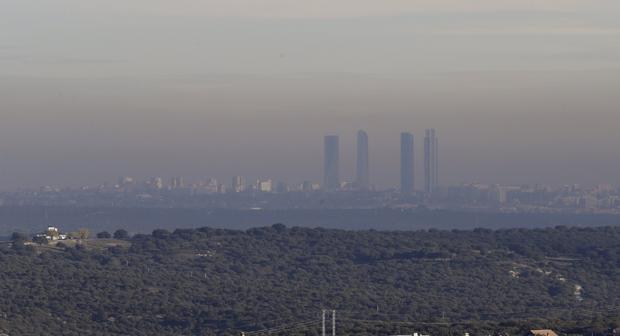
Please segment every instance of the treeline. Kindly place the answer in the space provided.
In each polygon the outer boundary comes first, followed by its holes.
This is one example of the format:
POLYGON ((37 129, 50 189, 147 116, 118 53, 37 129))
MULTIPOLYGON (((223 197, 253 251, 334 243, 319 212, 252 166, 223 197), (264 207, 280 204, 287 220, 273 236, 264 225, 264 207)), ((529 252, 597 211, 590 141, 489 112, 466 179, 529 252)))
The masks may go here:
MULTIPOLYGON (((525 333, 528 328, 552 328, 563 332, 602 335, 620 325, 620 227, 527 229, 452 231, 431 230, 411 232, 356 231, 298 228, 276 225, 242 231, 210 228, 166 230, 161 229, 127 238, 131 243, 129 248, 90 249, 87 243, 58 250, 42 249, 17 243, 2 248, 0 256, 0 329, 12 335, 220 335, 259 330, 289 323, 317 319, 322 308, 337 309, 338 326, 342 334, 376 335, 381 334, 404 334, 420 331, 446 335, 466 331, 474 335, 525 333)), ((319 335, 320 327, 314 325, 292 332, 301 335, 319 335)))
POLYGON ((242 230, 282 222, 292 226, 307 227, 319 227, 352 230, 397 230, 401 231, 429 229, 433 228, 450 230, 455 229, 469 230, 480 227, 495 229, 522 227, 527 228, 554 227, 558 225, 588 227, 612 226, 620 224, 620 215, 606 214, 566 214, 520 213, 516 214, 467 212, 443 210, 430 210, 423 208, 407 210, 397 209, 280 209, 267 209, 259 211, 226 209, 200 208, 81 207, 40 206, 0 206, 0 236, 7 237, 15 231, 33 234, 39 232, 49 225, 57 226, 65 232, 71 232, 87 226, 93 232, 107 231, 111 233, 119 227, 125 228, 134 233, 148 233, 158 228, 173 230, 180 227, 187 228, 198 228, 206 226, 242 230))

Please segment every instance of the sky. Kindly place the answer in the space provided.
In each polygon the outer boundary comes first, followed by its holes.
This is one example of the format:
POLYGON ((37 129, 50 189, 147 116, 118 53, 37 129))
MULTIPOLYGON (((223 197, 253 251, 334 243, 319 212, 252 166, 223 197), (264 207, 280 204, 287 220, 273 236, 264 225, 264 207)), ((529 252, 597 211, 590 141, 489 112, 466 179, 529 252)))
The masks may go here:
POLYGON ((370 137, 371 182, 381 188, 398 185, 400 131, 413 131, 416 143, 416 185, 422 187, 422 147, 424 128, 436 128, 440 139, 440 171, 442 184, 477 182, 512 184, 620 184, 620 3, 616 0, 380 0, 167 0, 1 0, 0 5, 0 190, 46 185, 69 186, 115 181, 118 176, 185 176, 188 180, 216 177, 227 184, 232 176, 267 177, 285 181, 322 180, 322 136, 329 134, 341 135, 342 178, 354 179, 355 131, 365 129, 370 137))

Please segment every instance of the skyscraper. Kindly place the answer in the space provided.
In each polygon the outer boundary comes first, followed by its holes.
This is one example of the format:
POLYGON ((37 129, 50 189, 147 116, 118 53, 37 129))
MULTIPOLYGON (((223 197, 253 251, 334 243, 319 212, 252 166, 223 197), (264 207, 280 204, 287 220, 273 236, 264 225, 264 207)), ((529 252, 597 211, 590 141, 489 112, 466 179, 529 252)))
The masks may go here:
POLYGON ((184 181, 182 177, 172 177, 170 183, 170 189, 172 190, 184 188, 184 181))
POLYGON ((238 193, 245 191, 246 186, 246 182, 244 177, 240 176, 234 176, 232 180, 232 188, 233 192, 238 193))
POLYGON ((406 132, 401 134, 401 193, 412 193, 414 190, 414 139, 413 134, 406 132))
POLYGON ((339 136, 325 136, 324 141, 324 190, 335 190, 339 189, 340 185, 339 172, 339 136))
POLYGON ((369 189, 369 157, 368 140, 368 136, 366 132, 360 129, 357 134, 357 162, 356 179, 357 187, 360 189, 365 190, 369 189))
POLYGON ((437 190, 439 183, 439 175, 438 144, 438 140, 435 129, 427 129, 425 139, 424 145, 425 167, 425 193, 432 193, 437 190))

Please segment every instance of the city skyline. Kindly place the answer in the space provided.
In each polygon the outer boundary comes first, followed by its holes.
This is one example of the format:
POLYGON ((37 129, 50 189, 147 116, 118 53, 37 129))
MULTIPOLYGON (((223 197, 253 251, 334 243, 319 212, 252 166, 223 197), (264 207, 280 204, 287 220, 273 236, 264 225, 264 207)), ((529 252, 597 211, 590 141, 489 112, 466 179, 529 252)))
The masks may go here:
MULTIPOLYGON (((555 187, 540 185, 505 185, 473 183, 442 187, 430 193, 420 191, 404 192, 394 188, 385 190, 363 190, 348 182, 343 184, 341 189, 325 190, 317 183, 311 181, 295 184, 289 184, 269 178, 247 181, 240 175, 232 179, 230 187, 214 178, 198 181, 179 183, 179 176, 168 179, 157 177, 141 180, 130 177, 119 177, 117 183, 74 189, 62 189, 47 187, 34 191, 0 193, 0 206, 89 207, 102 206, 123 208, 131 206, 169 208, 167 207, 234 209, 239 210, 286 209, 294 210, 307 209, 390 209, 413 210, 423 208, 427 210, 437 209, 489 213, 509 213, 620 214, 620 187, 602 184, 592 188, 570 185, 555 187)), ((410 140, 404 132, 406 148, 410 140)))
MULTIPOLYGON (((307 185, 303 190, 316 190, 318 185, 322 190, 333 190, 345 189, 365 190, 369 189, 384 190, 395 188, 406 193, 420 191, 430 194, 439 188, 439 144, 435 127, 424 130, 425 138, 422 146, 423 160, 422 169, 416 169, 416 144, 413 133, 407 132, 401 133, 400 142, 400 181, 398 185, 388 185, 378 186, 371 182, 371 177, 369 168, 372 155, 369 149, 369 140, 368 133, 361 129, 356 132, 355 150, 352 154, 349 150, 344 152, 344 158, 355 158, 355 165, 354 170, 347 167, 344 171, 341 167, 342 155, 340 135, 335 134, 325 136, 323 144, 323 179, 321 184, 317 184, 316 174, 303 176, 299 175, 292 178, 282 178, 275 174, 247 174, 214 178, 213 174, 202 174, 194 177, 194 181, 223 181, 232 179, 231 184, 221 183, 217 185, 239 192, 255 183, 245 181, 259 181, 256 183, 269 184, 268 190, 277 190, 278 184, 307 185), (415 178, 422 170, 424 183, 422 187, 415 186, 415 178)), ((596 186, 614 184, 608 180, 593 184, 582 184, 575 181, 568 181, 558 184, 534 181, 508 183, 496 181, 472 178, 446 184, 446 186, 455 186, 472 183, 509 186, 532 185, 544 185, 556 187, 572 185, 596 186)), ((175 173, 171 175, 158 174, 130 176, 141 176, 142 180, 150 184, 160 185, 169 185, 172 189, 183 188, 186 184, 185 177, 175 173), (168 184, 160 176, 170 176, 168 184)), ((12 189, 5 189, 0 191, 5 191, 53 186, 52 182, 35 186, 22 186, 12 189)), ((55 185, 61 188, 74 187, 93 186, 93 181, 78 185, 55 185)), ((392 152, 397 147, 392 143, 392 152)), ((383 162, 381 166, 386 167, 383 162)))

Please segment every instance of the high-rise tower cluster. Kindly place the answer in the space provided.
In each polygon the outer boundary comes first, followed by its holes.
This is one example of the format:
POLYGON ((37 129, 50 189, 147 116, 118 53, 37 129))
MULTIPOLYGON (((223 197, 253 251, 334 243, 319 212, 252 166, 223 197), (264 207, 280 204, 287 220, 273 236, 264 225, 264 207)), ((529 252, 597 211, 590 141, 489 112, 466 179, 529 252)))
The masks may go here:
POLYGON ((324 138, 324 188, 327 190, 336 190, 340 188, 339 166, 340 166, 339 159, 340 161, 339 146, 339 137, 334 135, 329 135, 324 138))
MULTIPOLYGON (((415 148, 414 135, 408 131, 400 134, 400 189, 403 194, 410 194, 415 192, 415 148)), ((437 190, 439 183, 439 157, 438 140, 435 129, 427 129, 425 133, 424 146, 424 173, 425 179, 424 190, 426 194, 431 194, 437 190)), ((338 135, 329 135, 324 138, 324 189, 330 191, 338 190, 341 186, 340 175, 340 144, 338 135)), ((357 134, 357 146, 355 187, 359 190, 370 190, 369 145, 368 134, 361 129, 357 134)))

